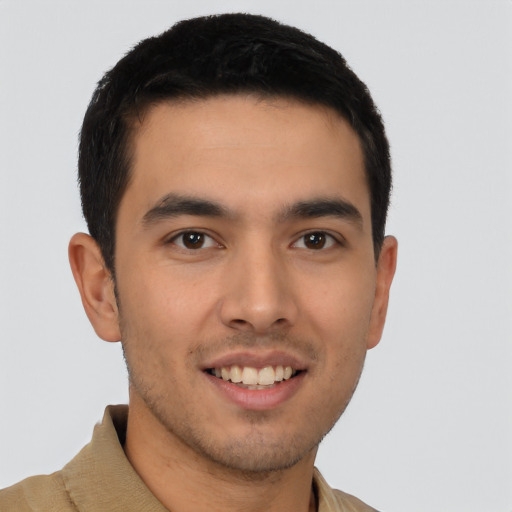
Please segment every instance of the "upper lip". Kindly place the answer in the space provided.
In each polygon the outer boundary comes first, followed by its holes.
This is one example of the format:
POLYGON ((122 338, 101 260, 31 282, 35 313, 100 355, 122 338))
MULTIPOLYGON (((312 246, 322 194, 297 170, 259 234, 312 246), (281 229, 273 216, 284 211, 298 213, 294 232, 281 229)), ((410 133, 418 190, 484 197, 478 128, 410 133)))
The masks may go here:
POLYGON ((296 370, 305 370, 307 366, 303 360, 295 355, 284 351, 275 350, 269 351, 246 351, 232 352, 214 358, 201 365, 203 371, 209 369, 216 368, 229 367, 235 365, 243 367, 253 367, 259 369, 268 366, 289 366, 296 370))

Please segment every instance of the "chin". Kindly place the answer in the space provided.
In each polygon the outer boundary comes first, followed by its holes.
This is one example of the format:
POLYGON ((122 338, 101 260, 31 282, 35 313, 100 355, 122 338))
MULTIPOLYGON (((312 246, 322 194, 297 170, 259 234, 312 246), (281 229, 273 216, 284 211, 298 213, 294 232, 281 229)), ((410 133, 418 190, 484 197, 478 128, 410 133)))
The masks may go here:
POLYGON ((270 436, 257 432, 253 432, 244 438, 232 439, 226 442, 221 441, 214 443, 196 439, 192 449, 215 465, 220 466, 226 470, 236 472, 247 477, 253 478, 258 475, 262 477, 291 468, 304 459, 314 454, 321 439, 310 440, 300 439, 291 440, 288 434, 285 439, 270 439, 270 436))
POLYGON ((339 416, 332 418, 323 425, 308 423, 281 425, 275 423, 264 413, 246 414, 244 424, 236 428, 229 428, 227 424, 222 428, 216 424, 204 429, 198 428, 198 422, 193 428, 181 429, 179 425, 166 423, 166 430, 183 445, 185 445, 205 461, 215 466, 214 470, 234 473, 251 479, 268 476, 293 467, 303 461, 313 461, 319 444, 326 434, 331 430, 339 416))

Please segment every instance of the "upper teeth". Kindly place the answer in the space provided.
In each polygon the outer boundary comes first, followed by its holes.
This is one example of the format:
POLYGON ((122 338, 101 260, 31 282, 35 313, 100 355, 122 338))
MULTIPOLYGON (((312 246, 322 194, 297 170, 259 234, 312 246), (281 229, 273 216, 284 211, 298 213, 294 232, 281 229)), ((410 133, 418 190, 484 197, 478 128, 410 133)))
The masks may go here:
POLYGON ((241 367, 237 365, 229 367, 214 368, 213 372, 216 376, 224 380, 247 385, 270 385, 288 379, 295 373, 291 366, 285 366, 279 365, 275 367, 267 366, 259 370, 253 367, 241 367))

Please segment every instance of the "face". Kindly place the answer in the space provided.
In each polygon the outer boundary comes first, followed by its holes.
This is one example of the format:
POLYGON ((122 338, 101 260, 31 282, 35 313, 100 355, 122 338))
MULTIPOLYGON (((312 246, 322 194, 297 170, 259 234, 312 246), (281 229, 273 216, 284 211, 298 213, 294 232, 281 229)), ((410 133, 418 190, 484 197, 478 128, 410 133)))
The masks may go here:
POLYGON ((346 122, 327 109, 282 99, 258 100, 252 97, 228 96, 199 101, 156 105, 146 115, 134 135, 133 175, 119 207, 115 259, 120 331, 130 376, 130 411, 156 420, 170 440, 223 467, 255 472, 287 468, 310 455, 344 410, 360 377, 366 350, 380 339, 391 278, 375 263, 371 232, 369 193, 358 138, 346 122))

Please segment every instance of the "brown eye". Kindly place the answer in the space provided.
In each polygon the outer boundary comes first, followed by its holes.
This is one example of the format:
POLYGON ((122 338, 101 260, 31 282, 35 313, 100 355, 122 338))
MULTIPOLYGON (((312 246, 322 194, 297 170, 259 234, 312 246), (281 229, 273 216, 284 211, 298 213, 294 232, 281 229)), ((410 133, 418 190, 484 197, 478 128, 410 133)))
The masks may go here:
POLYGON ((205 248, 212 247, 218 245, 213 238, 203 233, 194 231, 186 231, 188 232, 183 232, 172 239, 171 242, 177 246, 185 249, 192 250, 197 250, 205 248))
POLYGON ((186 233, 182 235, 183 242, 184 246, 190 249, 197 249, 201 247, 204 243, 204 235, 201 233, 196 233, 192 232, 190 233, 186 233))
POLYGON ((326 234, 319 232, 311 233, 304 236, 304 245, 309 249, 321 249, 325 246, 326 240, 326 234))
POLYGON ((333 236, 321 231, 317 232, 311 232, 304 235, 296 242, 295 241, 294 247, 299 248, 313 250, 318 250, 325 249, 329 248, 333 246, 337 243, 333 236))

